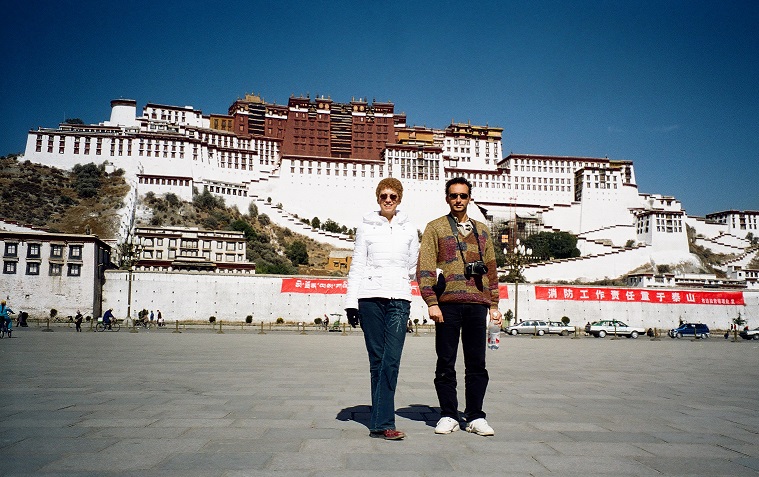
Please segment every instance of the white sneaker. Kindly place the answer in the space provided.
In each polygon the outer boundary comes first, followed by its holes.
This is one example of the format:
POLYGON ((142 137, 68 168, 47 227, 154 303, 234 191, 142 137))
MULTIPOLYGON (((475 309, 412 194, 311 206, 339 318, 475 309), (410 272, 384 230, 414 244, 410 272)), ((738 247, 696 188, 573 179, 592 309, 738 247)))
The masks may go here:
POLYGON ((442 417, 437 423, 435 430, 435 434, 449 434, 455 431, 459 430, 460 427, 458 422, 454 419, 449 417, 442 417))
POLYGON ((484 418, 479 418, 467 424, 466 429, 467 432, 474 433, 483 436, 494 436, 494 430, 487 422, 484 418))

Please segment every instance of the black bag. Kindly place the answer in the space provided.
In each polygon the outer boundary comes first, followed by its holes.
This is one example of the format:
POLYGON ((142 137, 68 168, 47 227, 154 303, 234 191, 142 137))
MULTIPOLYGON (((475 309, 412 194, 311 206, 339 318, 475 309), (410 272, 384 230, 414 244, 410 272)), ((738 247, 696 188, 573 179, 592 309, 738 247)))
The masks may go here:
POLYGON ((436 295, 439 300, 441 296, 445 290, 446 286, 445 278, 442 272, 438 274, 437 278, 437 282, 432 288, 436 295))

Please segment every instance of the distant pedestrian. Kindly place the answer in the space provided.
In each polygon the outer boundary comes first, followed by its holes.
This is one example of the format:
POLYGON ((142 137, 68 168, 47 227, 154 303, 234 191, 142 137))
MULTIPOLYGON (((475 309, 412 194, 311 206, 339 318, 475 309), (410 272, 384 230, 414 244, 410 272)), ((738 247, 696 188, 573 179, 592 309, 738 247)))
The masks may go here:
POLYGON ((112 308, 110 308, 104 313, 103 318, 103 323, 106 328, 110 330, 112 327, 111 323, 113 319, 115 319, 113 314, 112 312, 112 308))
POLYGON ((76 330, 77 332, 81 332, 81 325, 83 320, 83 316, 79 310, 78 309, 75 318, 75 322, 76 330))
POLYGON ((150 312, 149 318, 151 326, 152 325, 154 320, 154 314, 152 310, 150 312))
POLYGON ((12 319, 10 315, 15 313, 7 305, 6 301, 3 299, 0 303, 0 322, 1 320, 0 326, 4 327, 10 339, 12 332, 12 319))

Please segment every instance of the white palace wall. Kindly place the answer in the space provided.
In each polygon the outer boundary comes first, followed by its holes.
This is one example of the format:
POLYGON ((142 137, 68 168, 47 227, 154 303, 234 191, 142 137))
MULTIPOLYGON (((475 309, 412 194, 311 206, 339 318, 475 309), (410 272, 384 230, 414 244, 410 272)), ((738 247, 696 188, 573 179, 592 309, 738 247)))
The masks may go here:
MULTIPOLYGON (((273 322, 280 317, 289 322, 310 322, 329 313, 343 313, 344 293, 305 293, 283 292, 283 281, 317 282, 344 289, 345 279, 260 275, 235 275, 184 273, 132 272, 131 316, 136 316, 139 310, 160 310, 169 323, 175 320, 207 320, 211 315, 225 322, 244 322, 246 315, 252 315, 254 323, 273 322)), ((665 329, 673 328, 680 320, 706 323, 711 328, 725 329, 739 312, 751 327, 759 326, 759 291, 741 291, 745 305, 685 303, 656 303, 656 294, 673 291, 684 296, 689 290, 629 288, 586 287, 592 294, 603 290, 608 298, 614 290, 639 294, 646 291, 652 296, 649 302, 550 300, 537 298, 536 289, 548 285, 519 284, 519 320, 534 319, 560 320, 562 316, 569 316, 571 325, 582 326, 588 321, 615 318, 632 325, 665 329)), ((129 299, 129 273, 125 271, 107 271, 103 295, 103 309, 113 308, 116 317, 125 318, 129 299)), ((501 311, 514 310, 515 284, 503 284, 501 311)), ((427 316, 426 306, 418 294, 412 301, 411 318, 421 321, 427 316)), ((695 295, 714 293, 706 290, 695 290, 695 295)), ((582 287, 574 287, 578 298, 582 287)))

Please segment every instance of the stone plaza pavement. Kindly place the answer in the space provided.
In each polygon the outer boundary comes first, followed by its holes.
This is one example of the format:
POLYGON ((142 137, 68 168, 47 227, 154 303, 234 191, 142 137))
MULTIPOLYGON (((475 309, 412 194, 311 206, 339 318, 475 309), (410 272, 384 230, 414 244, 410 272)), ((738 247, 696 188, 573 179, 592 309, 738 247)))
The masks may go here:
MULTIPOLYGON (((403 442, 368 438, 369 371, 362 334, 317 332, 230 330, 221 335, 209 329, 173 333, 171 328, 146 332, 76 332, 62 325, 49 333, 33 327, 15 330, 13 339, 0 339, 3 370, 0 386, 0 476, 244 476, 273 475, 352 476, 357 475, 432 476, 488 475, 513 476, 737 476, 759 475, 759 342, 733 342, 714 337, 707 341, 552 337, 503 337, 501 349, 487 352, 491 379, 484 409, 497 435, 488 438, 462 432, 436 436, 432 429, 439 416, 433 385, 434 339, 430 333, 407 337, 396 396, 397 426, 409 435, 403 442)), ((459 365, 459 382, 463 385, 463 368, 459 365)))

